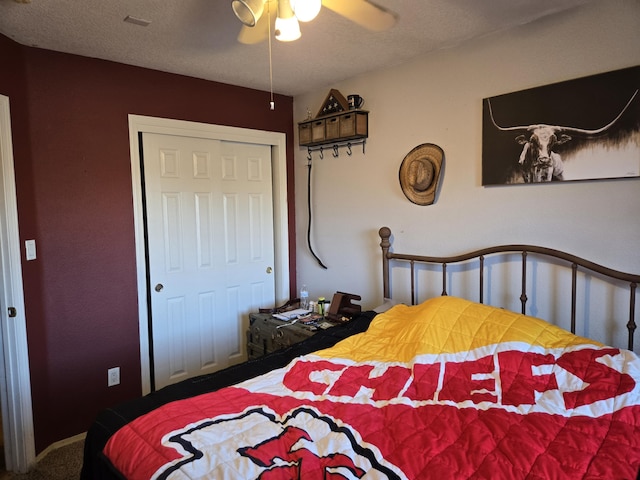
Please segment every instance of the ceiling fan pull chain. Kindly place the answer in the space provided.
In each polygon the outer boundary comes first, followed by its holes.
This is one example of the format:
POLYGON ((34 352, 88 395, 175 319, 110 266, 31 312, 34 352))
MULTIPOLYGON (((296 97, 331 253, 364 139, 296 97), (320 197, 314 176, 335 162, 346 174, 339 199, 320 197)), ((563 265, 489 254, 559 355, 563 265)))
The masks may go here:
POLYGON ((271 29, 271 13, 270 2, 267 2, 267 10, 269 30, 268 39, 269 61, 269 66, 270 88, 270 110, 275 110, 275 104, 273 95, 273 91, 272 54, 271 29))

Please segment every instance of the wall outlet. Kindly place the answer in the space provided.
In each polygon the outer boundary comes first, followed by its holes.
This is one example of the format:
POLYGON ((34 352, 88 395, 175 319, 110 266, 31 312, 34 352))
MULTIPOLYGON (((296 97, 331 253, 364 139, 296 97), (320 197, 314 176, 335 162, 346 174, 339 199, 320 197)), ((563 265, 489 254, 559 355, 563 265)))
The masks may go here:
POLYGON ((120 384, 120 367, 114 367, 109 369, 108 370, 108 385, 109 387, 114 386, 120 384))

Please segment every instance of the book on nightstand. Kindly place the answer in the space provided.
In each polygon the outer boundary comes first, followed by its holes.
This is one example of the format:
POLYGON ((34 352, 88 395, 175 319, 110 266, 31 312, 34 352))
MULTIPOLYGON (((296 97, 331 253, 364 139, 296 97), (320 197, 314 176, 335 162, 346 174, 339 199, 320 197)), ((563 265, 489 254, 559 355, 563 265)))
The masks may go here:
POLYGON ((306 309, 300 308, 296 309, 279 313, 274 313, 272 316, 281 320, 287 321, 299 318, 310 314, 310 310, 306 309))

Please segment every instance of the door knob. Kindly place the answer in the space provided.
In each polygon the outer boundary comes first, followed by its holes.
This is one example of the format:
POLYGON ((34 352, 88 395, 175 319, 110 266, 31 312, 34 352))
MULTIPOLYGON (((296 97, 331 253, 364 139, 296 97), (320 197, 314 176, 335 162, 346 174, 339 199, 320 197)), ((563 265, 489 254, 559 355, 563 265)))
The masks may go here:
POLYGON ((161 292, 163 290, 164 286, 160 283, 158 283, 155 287, 155 291, 157 292, 161 292))
POLYGON ((266 272, 267 274, 271 274, 273 270, 272 267, 267 267, 266 272))

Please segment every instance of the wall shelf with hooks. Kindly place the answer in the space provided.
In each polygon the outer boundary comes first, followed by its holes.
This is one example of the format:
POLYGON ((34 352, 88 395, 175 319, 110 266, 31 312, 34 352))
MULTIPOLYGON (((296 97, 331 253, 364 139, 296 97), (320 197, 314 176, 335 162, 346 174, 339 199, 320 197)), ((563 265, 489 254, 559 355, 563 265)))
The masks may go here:
MULTIPOLYGON (((345 145, 349 142, 353 145, 356 141, 368 138, 368 111, 353 109, 352 110, 344 111, 307 120, 298 124, 299 142, 300 146, 314 147, 328 145, 345 145)), ((364 149, 364 142, 357 142, 362 143, 364 149)))

